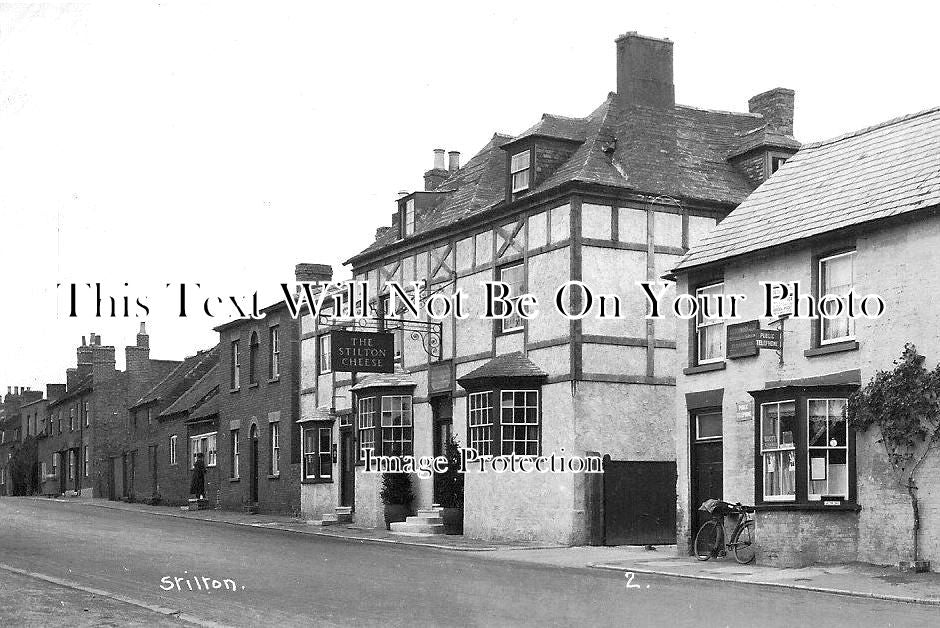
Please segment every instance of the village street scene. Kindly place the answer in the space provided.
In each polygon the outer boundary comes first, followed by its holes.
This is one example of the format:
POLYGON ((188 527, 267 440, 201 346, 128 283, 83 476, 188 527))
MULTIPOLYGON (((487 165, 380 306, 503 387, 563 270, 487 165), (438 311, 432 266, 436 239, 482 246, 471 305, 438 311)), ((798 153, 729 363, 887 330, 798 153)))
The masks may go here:
MULTIPOLYGON (((940 617, 940 308, 933 294, 940 278, 940 99, 925 107, 892 102, 891 115, 805 137, 800 126, 820 100, 785 83, 789 74, 714 68, 746 95, 729 111, 682 85, 686 61, 709 53, 704 39, 594 25, 598 56, 589 63, 606 82, 582 111, 550 112, 520 86, 528 117, 508 133, 498 107, 475 112, 488 130, 460 150, 428 143, 406 188, 369 189, 378 201, 340 185, 349 205, 285 211, 275 202, 218 214, 217 225, 238 224, 239 241, 177 219, 180 242, 156 241, 158 213, 140 214, 126 268, 191 268, 193 276, 159 275, 163 301, 126 283, 77 277, 63 251, 74 248, 103 270, 123 265, 106 244, 110 228, 92 209, 80 238, 68 238, 65 217, 47 243, 15 229, 16 203, 0 200, 9 239, 33 237, 60 274, 41 302, 58 301, 56 331, 11 330, 11 349, 0 353, 5 390, 0 405, 0 625, 425 626, 476 625, 712 625, 929 626, 940 617), (228 263, 236 296, 207 297, 210 273, 228 263), (263 223, 306 235, 306 247, 271 241, 263 223), (264 270, 268 250, 276 250, 281 270, 264 270), (353 205, 385 204, 368 216, 353 205), (262 297, 249 281, 264 273, 262 297)), ((363 161, 341 165, 360 186, 402 151, 347 129, 363 161)), ((451 59, 467 91, 489 90, 485 74, 508 71, 495 65, 475 73, 451 59)), ((45 29, 49 14, 1 9, 6 24, 45 29)), ((29 319, 32 296, 7 291, 3 308, 29 319)), ((61 12, 55 19, 93 31, 97 14, 61 12)), ((387 120, 384 131, 404 142, 411 130, 387 120)), ((331 185, 325 170, 303 175, 313 187, 331 185)), ((0 28, 0 47, 23 43, 0 28)), ((546 91, 575 89, 560 75, 546 91)))

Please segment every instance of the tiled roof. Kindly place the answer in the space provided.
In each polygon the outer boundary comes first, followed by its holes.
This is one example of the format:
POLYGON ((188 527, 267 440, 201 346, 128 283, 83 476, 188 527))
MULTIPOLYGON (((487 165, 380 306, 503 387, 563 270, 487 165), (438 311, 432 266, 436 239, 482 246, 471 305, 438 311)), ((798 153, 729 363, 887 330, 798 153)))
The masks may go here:
MULTIPOLYGON (((447 192, 437 206, 420 214, 416 220, 416 233, 422 233, 455 223, 491 208, 505 197, 505 154, 499 147, 511 139, 510 136, 494 134, 488 143, 462 167, 455 172, 434 191, 447 192)), ((378 250, 398 241, 399 229, 390 229, 359 255, 378 250)))
POLYGON ((940 204, 940 107, 896 119, 829 140, 806 145, 791 158, 680 261, 676 271, 793 242, 839 229, 925 208, 940 204))
POLYGON ((209 350, 201 351, 196 354, 185 359, 162 380, 140 399, 132 407, 159 401, 170 402, 174 401, 178 398, 219 361, 219 345, 209 350))
POLYGON ((398 365, 396 365, 394 373, 389 374, 379 373, 367 375, 358 383, 351 387, 351 391, 365 390, 363 389, 390 387, 408 387, 417 385, 417 381, 413 378, 398 365))
POLYGON ((50 401, 50 407, 52 407, 74 398, 86 392, 93 390, 93 374, 87 375, 77 382, 75 386, 64 394, 55 399, 50 401))
MULTIPOLYGON (((624 106, 615 92, 610 94, 592 113, 580 119, 546 114, 534 125, 514 138, 498 134, 463 167, 456 171, 434 191, 442 193, 436 205, 418 212, 414 237, 451 227, 506 202, 506 153, 500 146, 531 136, 545 136, 579 142, 580 146, 544 180, 534 186, 527 195, 548 191, 570 182, 605 185, 644 194, 734 205, 744 200, 754 187, 742 172, 735 168, 729 158, 762 144, 794 149, 800 145, 791 137, 768 133, 763 117, 755 114, 706 110, 680 105, 668 110, 624 106)), ((361 257, 377 252, 399 241, 399 229, 393 228, 380 235, 375 242, 350 260, 355 263, 361 257)))
POLYGON ((585 137, 587 119, 567 117, 544 113, 540 121, 513 139, 518 140, 531 136, 542 136, 579 141, 583 141, 585 137))
POLYGON ((475 380, 501 378, 522 377, 541 378, 546 377, 547 373, 527 358, 520 352, 514 352, 496 357, 456 380, 461 384, 475 380))
POLYGON ((219 385, 219 366, 217 356, 215 361, 199 380, 194 382, 168 407, 159 416, 166 417, 185 412, 193 411, 216 396, 219 385))

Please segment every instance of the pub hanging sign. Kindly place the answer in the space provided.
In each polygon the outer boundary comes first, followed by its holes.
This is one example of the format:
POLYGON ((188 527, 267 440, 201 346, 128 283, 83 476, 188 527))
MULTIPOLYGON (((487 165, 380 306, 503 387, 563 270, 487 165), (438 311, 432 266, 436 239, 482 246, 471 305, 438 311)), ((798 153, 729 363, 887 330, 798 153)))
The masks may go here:
POLYGON ((393 334, 386 332, 362 332, 335 330, 330 332, 330 348, 331 366, 334 371, 341 372, 374 373, 394 373, 394 339, 393 334))
POLYGON ((773 330, 761 329, 758 319, 736 324, 727 325, 727 358, 732 359, 758 355, 760 349, 781 350, 781 330, 773 330))

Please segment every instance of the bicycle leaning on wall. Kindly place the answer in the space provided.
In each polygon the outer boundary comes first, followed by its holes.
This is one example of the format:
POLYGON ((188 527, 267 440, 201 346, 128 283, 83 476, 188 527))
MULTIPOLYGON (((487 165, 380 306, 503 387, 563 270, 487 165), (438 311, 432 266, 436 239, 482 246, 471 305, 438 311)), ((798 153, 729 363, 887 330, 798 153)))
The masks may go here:
POLYGON ((705 561, 716 556, 725 556, 729 550, 739 564, 748 564, 754 560, 755 556, 753 507, 743 505, 739 503, 733 504, 714 499, 708 499, 698 509, 709 513, 713 516, 699 528, 694 541, 694 554, 700 560, 705 561), (730 536, 730 540, 725 544, 724 518, 728 515, 737 517, 737 522, 730 536))

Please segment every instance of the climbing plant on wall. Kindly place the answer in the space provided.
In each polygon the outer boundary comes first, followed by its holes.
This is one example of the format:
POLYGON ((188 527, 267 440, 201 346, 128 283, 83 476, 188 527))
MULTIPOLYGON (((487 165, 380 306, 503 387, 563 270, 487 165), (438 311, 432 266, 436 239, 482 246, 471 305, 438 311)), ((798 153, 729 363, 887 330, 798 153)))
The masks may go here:
POLYGON ((940 364, 931 371, 925 367, 926 356, 918 354, 915 346, 907 342, 899 359, 895 360, 893 369, 879 372, 862 388, 851 396, 847 405, 847 417, 850 425, 859 432, 864 432, 876 425, 880 431, 880 439, 899 486, 907 491, 911 503, 912 513, 913 560, 919 560, 918 535, 920 527, 920 513, 917 492, 916 473, 931 452, 940 444, 940 364))

